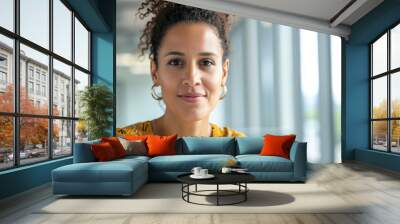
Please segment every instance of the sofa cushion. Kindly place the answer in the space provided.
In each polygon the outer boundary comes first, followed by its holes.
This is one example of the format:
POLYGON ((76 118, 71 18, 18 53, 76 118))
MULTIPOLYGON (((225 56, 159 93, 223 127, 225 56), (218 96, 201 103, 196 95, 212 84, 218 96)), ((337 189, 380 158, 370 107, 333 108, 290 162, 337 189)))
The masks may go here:
POLYGON ((80 143, 75 143, 74 147, 73 160, 74 163, 81 163, 90 162, 94 162, 97 160, 96 159, 92 151, 91 150, 91 145, 94 144, 98 144, 101 142, 98 138, 98 140, 89 141, 80 143))
POLYGON ((191 155, 208 154, 216 154, 235 155, 235 142, 234 138, 228 137, 182 137, 177 143, 177 154, 191 155))
POLYGON ((135 161, 149 162, 147 161, 151 158, 146 156, 131 155, 130 156, 126 156, 126 157, 111 161, 114 162, 121 162, 132 163, 136 163, 135 161))
POLYGON ((237 142, 236 147, 236 155, 251 154, 258 154, 260 153, 264 143, 264 141, 263 137, 239 137, 237 138, 236 139, 237 142))
POLYGON ((154 157, 149 160, 149 170, 153 172, 156 171, 160 171, 167 172, 171 171, 178 172, 191 172, 192 167, 202 167, 208 169, 212 172, 218 171, 226 164, 229 159, 236 159, 230 155, 221 155, 209 154, 207 155, 184 155, 164 156, 154 157))
POLYGON ((270 156, 250 155, 239 155, 235 157, 238 161, 241 168, 247 168, 249 172, 292 172, 293 170, 293 165, 292 161, 289 160, 282 157, 274 156, 270 156))
POLYGON ((132 177, 134 173, 139 172, 147 172, 147 163, 139 159, 124 159, 120 160, 117 160, 105 162, 101 162, 81 163, 72 164, 60 167, 52 171, 53 181, 64 182, 127 182, 132 181, 132 177))

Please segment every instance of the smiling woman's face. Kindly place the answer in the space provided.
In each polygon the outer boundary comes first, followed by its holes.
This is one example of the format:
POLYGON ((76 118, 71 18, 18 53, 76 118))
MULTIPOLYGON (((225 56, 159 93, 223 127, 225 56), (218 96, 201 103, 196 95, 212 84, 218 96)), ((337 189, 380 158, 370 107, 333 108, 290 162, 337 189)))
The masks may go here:
POLYGON ((173 26, 167 31, 163 39, 158 52, 158 67, 153 61, 151 65, 152 77, 154 83, 161 86, 163 99, 166 105, 167 113, 171 113, 187 121, 195 121, 204 119, 208 119, 212 111, 216 106, 221 95, 222 87, 225 83, 228 75, 228 60, 223 61, 223 50, 221 46, 220 40, 215 30, 207 23, 180 23, 173 26))

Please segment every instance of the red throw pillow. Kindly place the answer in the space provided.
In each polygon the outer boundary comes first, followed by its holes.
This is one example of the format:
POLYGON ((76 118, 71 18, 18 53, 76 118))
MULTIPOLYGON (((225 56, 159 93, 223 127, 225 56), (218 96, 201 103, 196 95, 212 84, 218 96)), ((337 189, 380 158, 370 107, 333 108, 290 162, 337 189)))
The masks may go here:
POLYGON ((101 140, 101 142, 109 142, 112 147, 114 151, 117 158, 125 157, 126 155, 126 150, 125 150, 117 137, 103 137, 101 140))
POLYGON ((273 135, 266 134, 265 136, 264 134, 264 144, 262 149, 260 153, 260 155, 265 156, 280 156, 285 158, 290 159, 290 150, 293 143, 295 141, 296 135, 275 136, 273 135))
POLYGON ((103 142, 98 144, 93 144, 91 145, 91 149, 97 161, 107 161, 112 160, 117 158, 117 157, 113 148, 111 144, 107 142, 103 142))
POLYGON ((176 144, 177 135, 169 136, 165 136, 149 135, 146 140, 147 145, 148 149, 148 156, 155 157, 153 156, 170 155, 175 155, 176 153, 175 142, 176 144))

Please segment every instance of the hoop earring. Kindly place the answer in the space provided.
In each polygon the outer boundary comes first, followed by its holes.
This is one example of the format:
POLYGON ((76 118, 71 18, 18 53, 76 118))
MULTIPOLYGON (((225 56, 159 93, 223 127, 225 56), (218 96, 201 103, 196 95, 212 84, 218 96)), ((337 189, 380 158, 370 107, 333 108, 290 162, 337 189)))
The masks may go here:
POLYGON ((151 88, 151 94, 152 98, 158 101, 163 99, 162 96, 158 95, 156 91, 155 92, 155 87, 159 86, 160 85, 153 84, 151 88))
POLYGON ((222 85, 223 90, 222 93, 222 94, 219 99, 220 100, 224 99, 226 97, 228 90, 226 85, 222 85))

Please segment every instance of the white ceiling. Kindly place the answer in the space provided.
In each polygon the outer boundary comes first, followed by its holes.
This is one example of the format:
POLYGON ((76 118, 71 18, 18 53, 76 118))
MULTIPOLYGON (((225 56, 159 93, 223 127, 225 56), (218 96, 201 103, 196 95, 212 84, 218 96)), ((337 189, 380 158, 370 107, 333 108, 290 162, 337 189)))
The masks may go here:
MULTIPOLYGON (((344 37, 348 37, 351 33, 350 26, 382 2, 384 0, 168 0, 174 2, 229 13, 240 16, 295 27, 344 37), (352 3, 350 7, 346 9, 336 21, 331 21, 348 3, 352 3)), ((136 33, 144 26, 144 21, 138 20, 134 15, 136 9, 141 0, 117 0, 117 25, 119 32, 130 33, 136 33)))
POLYGON ((378 5, 384 0, 167 0, 169 1, 208 9, 232 14, 236 15, 265 21, 324 33, 346 37, 350 36, 350 26, 359 19, 378 5), (335 15, 349 4, 350 6, 340 14, 335 21, 335 15))
POLYGON ((348 4, 351 3, 354 5, 359 5, 356 10, 349 15, 342 23, 342 24, 350 26, 367 13, 378 5, 384 1, 382 0, 337 0, 252 0, 248 1, 242 0, 221 0, 224 1, 248 5, 270 9, 271 9, 296 15, 304 16, 322 20, 326 21, 330 21, 336 14, 348 4))
POLYGON ((299 15, 312 17, 320 19, 329 20, 352 0, 252 0, 248 1, 238 0, 224 0, 229 2, 242 3, 258 7, 273 9, 280 11, 285 12, 291 13, 299 15))

